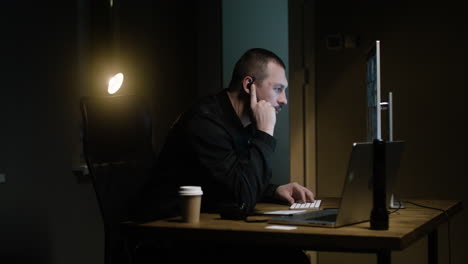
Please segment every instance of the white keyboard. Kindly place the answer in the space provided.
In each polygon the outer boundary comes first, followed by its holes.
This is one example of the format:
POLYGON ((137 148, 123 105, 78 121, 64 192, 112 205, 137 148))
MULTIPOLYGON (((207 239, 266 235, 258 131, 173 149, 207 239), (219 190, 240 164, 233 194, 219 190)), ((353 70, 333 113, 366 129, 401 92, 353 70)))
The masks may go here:
POLYGON ((320 208, 321 200, 315 200, 314 202, 298 203, 293 203, 290 207, 289 209, 295 209, 293 210, 302 209, 318 209, 320 208))

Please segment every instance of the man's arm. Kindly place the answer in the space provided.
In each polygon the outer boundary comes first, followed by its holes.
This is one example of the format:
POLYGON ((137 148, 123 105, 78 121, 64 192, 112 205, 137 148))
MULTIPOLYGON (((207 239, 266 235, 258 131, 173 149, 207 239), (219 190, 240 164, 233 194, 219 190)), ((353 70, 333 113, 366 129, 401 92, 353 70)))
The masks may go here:
MULTIPOLYGON (((250 107, 252 112, 252 116, 258 129, 273 136, 274 129, 276 122, 276 115, 274 107, 270 103, 263 100, 258 101, 256 91, 256 85, 252 84, 250 88, 250 107)), ((279 186, 271 186, 267 189, 266 194, 270 199, 273 197, 280 200, 285 201, 291 204, 296 201, 313 201, 314 197, 312 192, 306 188, 297 183, 290 183, 279 186), (273 191, 275 195, 272 195, 273 191)))
POLYGON ((209 115, 197 115, 189 122, 188 127, 187 136, 189 139, 190 148, 195 152, 193 157, 197 158, 202 170, 207 172, 207 175, 201 175, 208 189, 206 193, 209 194, 211 199, 216 198, 224 202, 228 201, 236 203, 239 205, 244 204, 253 209, 257 201, 263 194, 269 184, 271 179, 272 157, 276 144, 276 140, 270 135, 264 132, 256 130, 246 153, 241 152, 245 150, 238 147, 238 138, 232 134, 216 117, 209 115))

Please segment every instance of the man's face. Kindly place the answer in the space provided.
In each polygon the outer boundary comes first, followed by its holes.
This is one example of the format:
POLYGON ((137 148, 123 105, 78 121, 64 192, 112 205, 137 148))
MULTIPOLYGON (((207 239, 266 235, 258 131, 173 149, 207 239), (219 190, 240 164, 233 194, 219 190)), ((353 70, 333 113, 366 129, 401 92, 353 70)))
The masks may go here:
POLYGON ((270 103, 275 109, 277 114, 281 111, 282 106, 287 105, 287 99, 285 91, 288 86, 288 82, 286 78, 285 71, 280 65, 274 62, 269 62, 267 65, 267 78, 260 82, 256 82, 256 92, 258 100, 264 100, 270 103))

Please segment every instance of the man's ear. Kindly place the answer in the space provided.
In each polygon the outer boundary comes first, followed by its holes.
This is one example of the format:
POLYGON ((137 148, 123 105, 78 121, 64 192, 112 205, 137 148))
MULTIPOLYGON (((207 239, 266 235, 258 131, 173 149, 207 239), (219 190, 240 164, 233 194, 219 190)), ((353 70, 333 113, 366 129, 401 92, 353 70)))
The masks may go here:
POLYGON ((253 77, 248 76, 247 75, 244 79, 242 84, 244 92, 248 94, 250 94, 250 90, 253 83, 255 81, 253 77))

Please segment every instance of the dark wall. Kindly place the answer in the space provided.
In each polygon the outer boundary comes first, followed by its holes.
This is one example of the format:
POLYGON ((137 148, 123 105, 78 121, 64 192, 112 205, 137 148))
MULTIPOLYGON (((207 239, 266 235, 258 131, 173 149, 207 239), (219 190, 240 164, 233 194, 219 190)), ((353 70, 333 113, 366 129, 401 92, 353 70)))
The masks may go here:
MULTIPOLYGON (((340 196, 352 142, 366 140, 365 54, 372 40, 381 40, 382 68, 382 94, 393 91, 395 112, 394 120, 395 138, 406 141, 397 191, 400 197, 415 198, 468 200, 466 189, 468 182, 465 165, 467 142, 463 139, 468 133, 465 122, 468 113, 464 101, 468 94, 466 76, 468 65, 468 36, 465 31, 468 21, 461 4, 414 1, 385 3, 378 3, 374 1, 352 1, 338 6, 327 2, 317 3, 317 77, 318 191, 320 196, 340 196), (331 50, 326 48, 326 36, 336 34, 358 36, 361 42, 357 48, 331 50)), ((465 224, 468 220, 466 211, 453 218, 451 229, 453 263, 464 263, 468 257, 463 249, 467 243, 467 229, 465 224)), ((406 255, 411 249, 395 255, 398 263, 424 263, 424 245, 414 254, 406 255)), ((447 225, 441 228, 441 263, 448 260, 447 236, 447 225)), ((321 263, 333 263, 333 257, 321 253, 321 263)))
POLYGON ((77 99, 76 74, 76 3, 62 2, 52 7, 40 2, 31 1, 24 3, 9 1, 2 5, 0 18, 2 59, 1 66, 2 85, 0 89, 1 112, 0 147, 0 167, 6 174, 6 183, 0 185, 0 255, 3 263, 41 263, 90 262, 94 256, 99 256, 95 250, 100 239, 96 207, 93 194, 88 186, 77 185, 71 173, 71 144, 72 134, 71 111, 73 103, 77 99), (84 252, 78 253, 77 248, 83 248, 84 252))
POLYGON ((71 169, 79 163, 80 149, 79 145, 80 129, 79 98, 85 95, 104 95, 108 79, 114 71, 122 69, 125 75, 125 81, 121 93, 134 93, 146 96, 154 109, 155 149, 159 148, 171 123, 179 113, 199 95, 215 89, 213 84, 221 83, 221 67, 212 64, 221 60, 220 48, 211 50, 199 48, 207 42, 219 48, 221 31, 202 33, 206 36, 200 39, 200 25, 209 22, 220 23, 220 4, 214 6, 209 14, 204 10, 203 23, 199 23, 201 8, 196 1, 113 1, 119 7, 118 12, 109 13, 104 4, 110 1, 77 0, 48 3, 41 1, 10 1, 3 3, 0 12, 1 51, 0 126, 0 173, 6 173, 6 183, 0 183, 0 256, 2 263, 103 263, 103 230, 95 196, 89 181, 77 180, 71 169), (212 84, 204 86, 199 77, 204 71, 197 66, 208 62, 211 68, 212 84), (117 31, 108 19, 118 17, 117 31), (111 34, 105 32, 110 28, 111 34))

